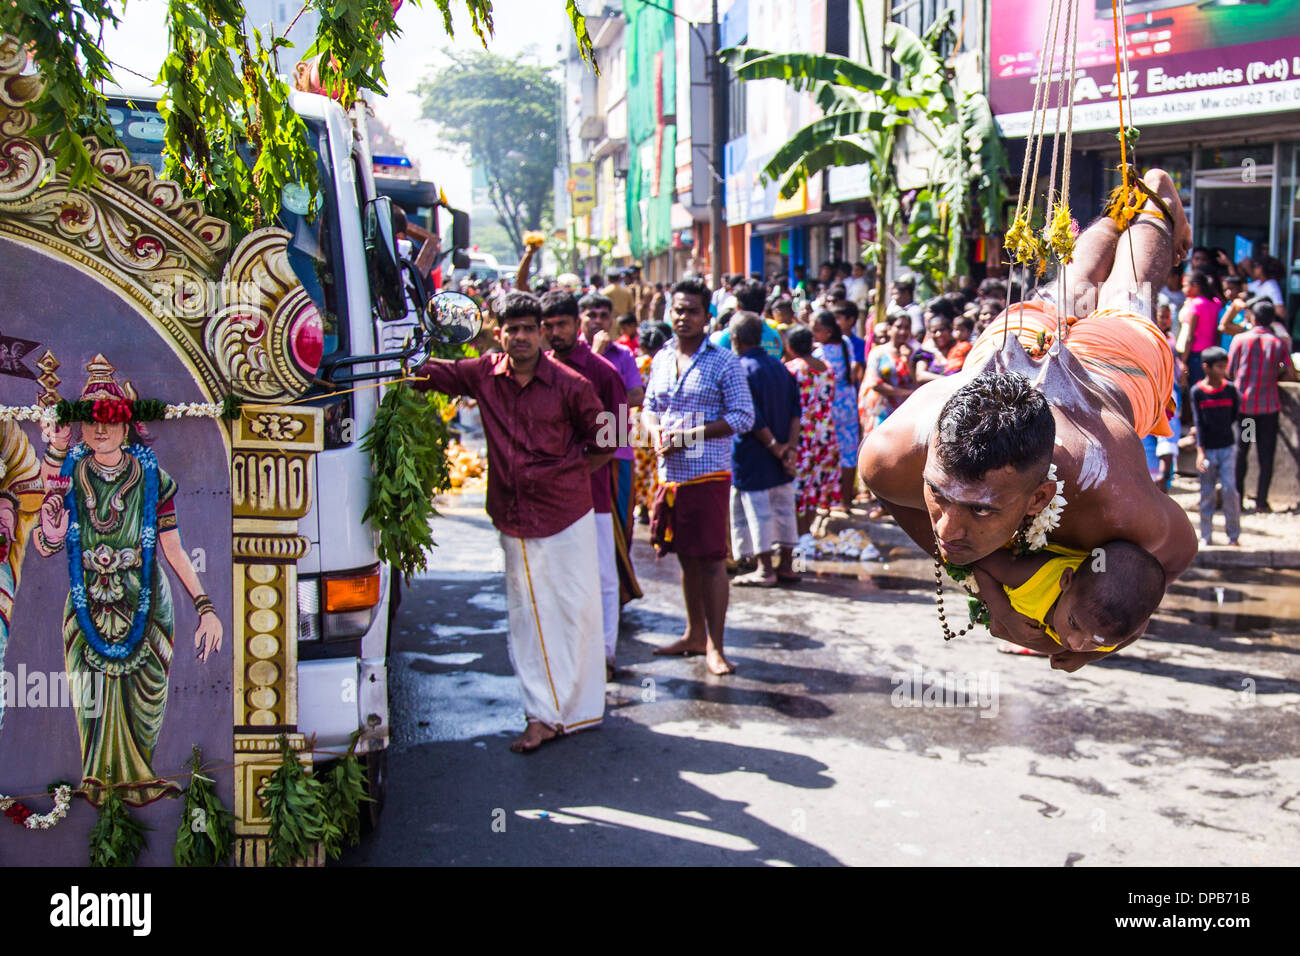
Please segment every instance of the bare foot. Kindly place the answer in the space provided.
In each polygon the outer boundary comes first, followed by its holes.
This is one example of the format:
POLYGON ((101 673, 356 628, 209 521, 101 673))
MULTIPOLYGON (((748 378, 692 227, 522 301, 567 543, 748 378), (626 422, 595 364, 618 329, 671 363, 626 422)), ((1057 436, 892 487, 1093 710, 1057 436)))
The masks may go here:
POLYGON ((696 640, 688 634, 678 641, 666 646, 654 649, 653 654, 660 656, 687 656, 703 654, 706 650, 706 640, 696 640))
POLYGON ((512 752, 521 754, 535 751, 543 744, 559 736, 556 732, 539 721, 529 720, 526 729, 516 740, 511 743, 509 748, 512 752))
POLYGON ((737 668, 727 660, 721 651, 716 651, 711 648, 707 652, 706 659, 706 663, 709 670, 713 675, 722 676, 734 673, 737 668))

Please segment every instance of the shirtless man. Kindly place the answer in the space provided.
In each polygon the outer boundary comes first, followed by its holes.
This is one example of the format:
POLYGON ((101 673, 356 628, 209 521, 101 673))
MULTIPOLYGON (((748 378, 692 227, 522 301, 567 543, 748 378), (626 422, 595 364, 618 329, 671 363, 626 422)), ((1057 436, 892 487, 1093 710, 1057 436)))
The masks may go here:
MULTIPOLYGON (((1007 544, 1020 529, 1051 502, 1057 486, 1046 477, 1047 463, 1055 464, 1067 504, 1051 542, 1089 551, 1117 538, 1134 542, 1156 557, 1166 573, 1166 587, 1190 565, 1198 547, 1195 533, 1183 510, 1149 480, 1140 436, 1167 429, 1163 406, 1172 385, 1172 356, 1166 343, 1162 354, 1142 317, 1154 316, 1154 293, 1190 246, 1190 232, 1177 191, 1168 174, 1154 169, 1143 180, 1170 210, 1172 225, 1153 200, 1123 233, 1105 217, 1080 236, 1066 277, 1072 282, 1068 315, 1086 315, 1070 331, 1057 357, 1033 360, 1018 343, 1032 344, 1042 330, 1050 337, 1056 328, 1055 307, 1045 297, 1020 307, 1012 305, 987 329, 960 373, 923 385, 869 437, 860 451, 859 473, 904 531, 927 552, 959 565, 971 565, 1007 544), (1013 387, 1022 375, 1048 400, 1055 433, 1032 395, 1013 387), (985 368, 1000 372, 959 395, 985 368), (1089 314, 1095 296, 1098 312, 1089 314)), ((992 621, 992 634, 1052 655, 1052 667, 1070 671, 1107 655, 1088 640, 1072 640, 1065 650, 1017 614, 992 621)), ((1118 647, 1139 637, 1141 628, 1118 647)))

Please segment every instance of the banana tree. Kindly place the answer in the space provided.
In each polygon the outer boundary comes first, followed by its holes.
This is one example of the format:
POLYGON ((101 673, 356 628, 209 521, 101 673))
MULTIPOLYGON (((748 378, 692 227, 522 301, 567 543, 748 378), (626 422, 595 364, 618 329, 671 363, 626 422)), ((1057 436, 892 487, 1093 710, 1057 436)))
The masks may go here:
MULTIPOLYGON (((813 174, 835 166, 860 166, 877 220, 877 241, 868 245, 862 259, 877 266, 877 320, 884 319, 887 243, 918 216, 917 230, 924 235, 903 248, 903 258, 933 280, 943 269, 930 267, 941 258, 949 274, 954 274, 965 254, 965 233, 971 222, 973 201, 978 197, 988 229, 997 229, 1006 192, 1002 177, 1007 162, 984 95, 977 92, 957 93, 952 65, 941 52, 955 38, 952 13, 948 11, 921 37, 897 23, 887 24, 883 44, 902 69, 900 80, 872 66, 836 54, 778 53, 747 46, 721 52, 740 80, 779 79, 812 94, 822 115, 795 133, 764 168, 766 178, 779 181, 780 196, 790 198, 813 174), (909 129, 931 146, 934 161, 927 173, 927 186, 909 198, 899 186, 894 163, 895 148, 902 130, 909 129)), ((860 2, 857 7, 865 37, 865 16, 860 2)))

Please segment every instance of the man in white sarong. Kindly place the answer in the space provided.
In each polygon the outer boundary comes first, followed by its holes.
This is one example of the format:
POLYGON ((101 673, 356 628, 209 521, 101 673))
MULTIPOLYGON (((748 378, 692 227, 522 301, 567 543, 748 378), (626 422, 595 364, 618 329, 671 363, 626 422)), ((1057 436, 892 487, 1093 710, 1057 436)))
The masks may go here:
POLYGON ((603 718, 605 669, 596 528, 589 474, 608 463, 614 450, 597 447, 602 406, 591 384, 579 374, 542 354, 539 299, 529 293, 511 292, 504 301, 498 335, 504 351, 472 359, 427 361, 416 373, 426 378, 415 387, 474 398, 478 403, 488 447, 487 512, 500 533, 505 556, 510 658, 521 686, 527 727, 510 748, 524 754, 563 734, 597 725, 603 718))

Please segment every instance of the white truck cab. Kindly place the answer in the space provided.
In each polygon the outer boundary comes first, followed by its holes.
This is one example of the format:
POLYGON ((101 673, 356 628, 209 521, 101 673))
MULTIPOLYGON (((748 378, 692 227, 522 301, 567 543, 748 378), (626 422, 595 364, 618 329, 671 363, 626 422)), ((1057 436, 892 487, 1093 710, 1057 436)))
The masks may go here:
MULTIPOLYGON (((378 560, 375 532, 361 520, 369 496, 370 462, 360 443, 374 419, 381 396, 381 388, 330 387, 327 380, 342 368, 341 379, 363 377, 393 363, 365 361, 419 331, 419 317, 404 313, 407 307, 380 307, 384 282, 391 286, 394 255, 390 222, 378 230, 377 222, 390 216, 388 199, 377 199, 369 150, 363 134, 336 101, 312 93, 293 92, 290 105, 302 117, 318 159, 319 211, 309 221, 306 191, 287 189, 278 224, 290 232, 289 261, 322 315, 325 338, 319 385, 307 397, 325 411, 325 449, 314 458, 316 492, 310 512, 300 522, 300 533, 312 543, 309 553, 299 562, 298 727, 321 750, 345 750, 353 734, 361 730, 357 751, 366 765, 373 803, 368 805, 373 823, 381 807, 385 786, 389 723, 386 663, 390 622, 396 591, 389 567, 378 560), (389 271, 379 279, 375 236, 387 237, 389 271)), ((162 121, 157 111, 158 89, 110 94, 110 118, 133 157, 162 171, 162 121)))

